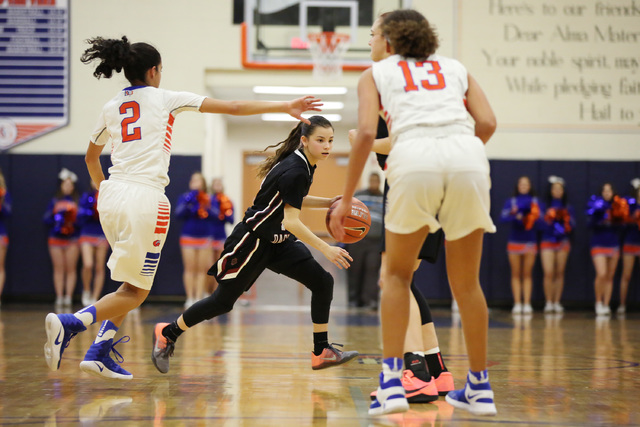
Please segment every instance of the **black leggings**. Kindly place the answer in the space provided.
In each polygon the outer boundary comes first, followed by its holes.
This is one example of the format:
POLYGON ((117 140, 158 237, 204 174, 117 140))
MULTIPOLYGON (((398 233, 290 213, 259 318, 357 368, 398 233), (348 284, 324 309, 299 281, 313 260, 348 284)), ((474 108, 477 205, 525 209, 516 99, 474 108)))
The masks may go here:
POLYGON ((415 273, 412 279, 410 289, 415 298, 419 308, 421 319, 421 324, 425 325, 433 322, 432 315, 428 304, 426 299, 415 284, 415 273))
MULTIPOLYGON (((333 297, 333 290, 334 280, 330 273, 323 269, 315 259, 309 258, 293 265, 275 266, 271 269, 301 283, 312 292, 311 303, 311 318, 313 323, 318 324, 328 323, 331 302, 333 297)), ((182 314, 186 325, 191 327, 205 320, 213 318, 231 311, 235 303, 245 290, 244 286, 234 286, 234 284, 228 284, 223 281, 212 295, 195 303, 182 314)))

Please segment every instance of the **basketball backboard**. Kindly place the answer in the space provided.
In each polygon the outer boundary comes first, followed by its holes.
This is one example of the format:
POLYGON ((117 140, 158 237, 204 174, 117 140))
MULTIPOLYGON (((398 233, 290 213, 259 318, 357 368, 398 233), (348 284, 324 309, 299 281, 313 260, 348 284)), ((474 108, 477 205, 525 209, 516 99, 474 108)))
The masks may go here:
POLYGON ((379 14, 401 8, 411 7, 411 0, 243 0, 242 49, 242 59, 244 68, 293 70, 295 69, 313 69, 313 59, 310 51, 308 34, 320 33, 328 31, 348 35, 349 43, 342 60, 343 70, 361 71, 370 65, 368 41, 372 24, 379 14))

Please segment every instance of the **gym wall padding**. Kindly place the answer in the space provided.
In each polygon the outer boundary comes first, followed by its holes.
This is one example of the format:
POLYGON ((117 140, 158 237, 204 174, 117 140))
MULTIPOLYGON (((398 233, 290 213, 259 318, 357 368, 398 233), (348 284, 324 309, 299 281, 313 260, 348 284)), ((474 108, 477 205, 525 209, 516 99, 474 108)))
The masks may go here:
MULTIPOLYGON (((90 178, 82 155, 21 155, 1 154, 0 165, 7 181, 8 190, 11 194, 13 201, 13 215, 7 222, 10 243, 6 261, 7 276, 2 298, 11 301, 49 301, 54 299, 52 269, 47 243, 48 230, 43 221, 43 216, 49 202, 57 188, 57 175, 63 166, 78 174, 77 188, 81 193, 89 189, 90 178)), ((162 296, 167 295, 185 295, 182 283, 182 260, 178 241, 181 227, 181 222, 173 217, 158 269, 155 282, 150 295, 162 296)), ((171 181, 166 190, 166 194, 173 205, 181 193, 187 191, 191 174, 201 169, 201 156, 172 156, 169 174, 171 181)), ((103 293, 115 290, 120 285, 110 280, 108 271, 103 293)), ((105 173, 110 163, 108 156, 102 156, 101 160, 105 173)), ((80 274, 75 294, 81 294, 80 274)))
MULTIPOLYGON (((497 227, 497 233, 485 235, 481 273, 481 284, 490 305, 510 306, 513 302, 510 284, 510 268, 506 252, 509 224, 500 224, 500 212, 505 202, 513 193, 518 176, 526 175, 530 177, 537 194, 545 201, 549 175, 558 175, 565 179, 567 186, 568 201, 575 208, 577 224, 571 240, 571 251, 566 268, 565 283, 562 300, 568 306, 592 307, 594 300, 593 282, 595 273, 590 255, 590 231, 587 226, 585 213, 587 201, 591 195, 599 192, 601 184, 607 181, 612 183, 621 196, 629 195, 631 178, 640 176, 640 162, 552 161, 533 161, 491 160, 492 189, 491 194, 491 215, 497 227)), ((430 301, 448 300, 452 297, 447 283, 444 255, 433 265, 423 262, 417 273, 417 284, 430 301)), ((542 269, 538 256, 533 273, 533 304, 539 306, 545 304, 542 283, 542 269)), ((628 305, 640 304, 640 263, 636 261, 628 292, 628 305)), ((612 304, 616 304, 619 299, 619 279, 621 267, 620 261, 614 283, 612 304)))

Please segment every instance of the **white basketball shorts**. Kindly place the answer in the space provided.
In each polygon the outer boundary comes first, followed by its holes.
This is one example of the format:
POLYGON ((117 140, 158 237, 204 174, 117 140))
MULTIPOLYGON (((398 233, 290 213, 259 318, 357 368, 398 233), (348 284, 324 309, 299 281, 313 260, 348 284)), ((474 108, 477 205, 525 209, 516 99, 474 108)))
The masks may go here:
POLYGON ((397 137, 387 161, 386 175, 390 188, 388 194, 386 215, 385 219, 386 229, 396 234, 407 234, 412 233, 425 226, 429 226, 431 233, 442 227, 447 240, 456 240, 466 236, 478 228, 493 233, 496 229, 490 216, 490 186, 489 165, 482 140, 468 134, 457 134, 434 136, 435 129, 418 127, 403 133, 397 137))
POLYGON ((103 230, 112 250, 107 265, 111 272, 111 278, 118 282, 125 282, 142 289, 151 289, 160 259, 160 254, 166 239, 170 221, 170 203, 162 190, 152 186, 128 181, 116 181, 111 179, 101 182, 98 200, 98 210, 103 230))

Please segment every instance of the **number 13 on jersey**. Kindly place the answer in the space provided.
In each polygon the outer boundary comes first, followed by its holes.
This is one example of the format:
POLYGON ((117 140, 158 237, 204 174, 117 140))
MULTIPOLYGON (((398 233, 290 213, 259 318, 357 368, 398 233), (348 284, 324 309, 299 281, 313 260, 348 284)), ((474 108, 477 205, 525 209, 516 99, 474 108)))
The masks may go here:
POLYGON ((418 78, 425 74, 427 78, 419 80, 418 81, 425 90, 440 90, 446 87, 444 76, 440 71, 440 64, 436 61, 423 61, 415 62, 415 67, 412 67, 410 63, 404 60, 398 61, 398 65, 402 70, 406 84, 404 88, 406 92, 412 91, 416 91, 420 88, 415 84, 414 76, 418 78))

